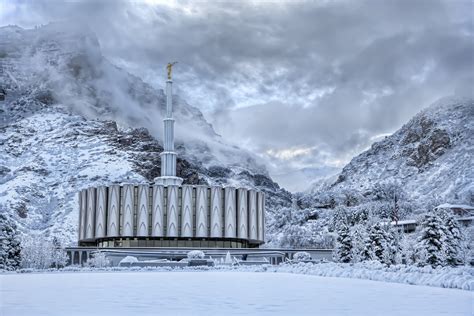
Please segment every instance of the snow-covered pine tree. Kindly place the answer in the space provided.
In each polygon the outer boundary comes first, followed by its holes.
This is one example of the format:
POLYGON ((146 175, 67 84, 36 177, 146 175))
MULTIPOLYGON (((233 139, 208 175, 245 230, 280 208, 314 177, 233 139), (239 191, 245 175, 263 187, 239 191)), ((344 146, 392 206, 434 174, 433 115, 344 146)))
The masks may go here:
POLYGON ((458 223, 449 211, 439 210, 441 218, 443 219, 446 236, 446 240, 443 244, 444 248, 444 252, 446 264, 453 266, 455 266, 463 263, 463 253, 464 239, 460 228, 458 223))
POLYGON ((352 262, 360 262, 365 260, 366 256, 364 255, 365 245, 365 241, 367 237, 367 229, 366 225, 362 224, 356 224, 350 228, 351 233, 351 237, 352 245, 351 254, 352 262))
POLYGON ((389 260, 387 258, 389 257, 386 252, 388 251, 388 239, 387 233, 380 223, 376 223, 369 229, 365 244, 364 254, 363 255, 366 259, 371 260, 376 260, 383 263, 390 264, 389 260))
POLYGON ((420 224, 421 232, 416 246, 418 253, 418 263, 423 266, 426 265, 430 265, 434 267, 439 265, 443 265, 445 262, 444 244, 446 243, 446 228, 440 215, 435 213, 425 215, 420 224))
POLYGON ((4 214, 0 214, 0 269, 7 270, 15 270, 20 267, 21 259, 21 248, 19 234, 17 230, 17 227, 13 221, 4 214))
POLYGON ((330 229, 337 232, 339 228, 343 225, 348 225, 348 213, 346 207, 338 206, 334 211, 330 225, 330 229))
POLYGON ((336 240, 335 253, 335 257, 336 261, 340 262, 345 263, 351 262, 352 258, 351 256, 352 244, 350 230, 347 225, 342 223, 337 230, 338 236, 336 240))
POLYGON ((386 239, 384 253, 384 263, 389 265, 392 264, 396 264, 401 263, 402 259, 401 237, 399 232, 393 229, 392 225, 388 225, 385 227, 385 237, 386 239))

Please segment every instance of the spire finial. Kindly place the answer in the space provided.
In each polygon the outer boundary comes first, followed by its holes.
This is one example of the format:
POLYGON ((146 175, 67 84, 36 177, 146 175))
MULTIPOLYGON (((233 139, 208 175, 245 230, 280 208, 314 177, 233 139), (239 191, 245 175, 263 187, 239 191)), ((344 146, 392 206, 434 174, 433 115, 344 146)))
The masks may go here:
POLYGON ((177 65, 177 61, 170 63, 167 64, 167 74, 168 80, 172 80, 172 68, 176 63, 177 65))

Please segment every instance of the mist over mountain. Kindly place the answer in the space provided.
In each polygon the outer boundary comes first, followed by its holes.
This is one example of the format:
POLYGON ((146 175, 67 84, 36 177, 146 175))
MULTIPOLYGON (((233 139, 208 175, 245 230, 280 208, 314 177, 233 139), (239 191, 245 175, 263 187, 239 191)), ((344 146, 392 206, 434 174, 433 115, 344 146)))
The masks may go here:
MULTIPOLYGON (((24 231, 60 236, 67 242, 75 242, 77 226, 77 192, 85 187, 116 182, 148 182, 160 175, 162 119, 165 109, 165 96, 162 90, 155 90, 138 78, 115 66, 102 56, 98 42, 92 32, 70 28, 63 24, 52 24, 36 29, 28 30, 13 26, 0 28, 0 81, 8 96, 0 111, 0 211, 9 213, 24 231)), ((220 184, 259 187, 268 194, 270 205, 289 204, 292 196, 271 180, 264 166, 258 163, 252 154, 225 142, 213 129, 198 109, 191 106, 178 96, 174 96, 178 159, 177 173, 189 184, 220 184)))
POLYGON ((312 188, 313 185, 316 185, 322 181, 326 181, 328 177, 334 176, 338 174, 342 169, 334 167, 326 166, 312 168, 308 167, 295 170, 290 170, 282 173, 274 174, 272 178, 279 183, 282 181, 287 184, 284 187, 292 192, 302 192, 312 188))

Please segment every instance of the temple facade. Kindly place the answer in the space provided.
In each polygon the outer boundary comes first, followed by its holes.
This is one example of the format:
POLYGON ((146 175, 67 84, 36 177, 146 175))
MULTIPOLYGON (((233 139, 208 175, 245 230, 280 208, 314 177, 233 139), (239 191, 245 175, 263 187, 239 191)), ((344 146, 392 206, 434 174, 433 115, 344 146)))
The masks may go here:
POLYGON ((236 248, 257 247, 264 242, 264 216, 265 202, 263 193, 250 189, 229 187, 194 185, 122 184, 89 188, 82 190, 79 195, 79 246, 114 247, 201 247, 236 248))

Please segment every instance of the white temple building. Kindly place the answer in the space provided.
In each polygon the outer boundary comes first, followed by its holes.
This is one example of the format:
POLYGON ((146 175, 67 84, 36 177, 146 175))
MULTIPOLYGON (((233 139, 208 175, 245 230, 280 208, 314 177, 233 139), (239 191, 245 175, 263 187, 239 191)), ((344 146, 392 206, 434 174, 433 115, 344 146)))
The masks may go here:
POLYGON ((92 187, 81 190, 79 194, 79 225, 78 247, 111 248, 171 247, 214 248, 255 248, 264 243, 265 227, 265 194, 254 189, 242 188, 183 184, 183 179, 176 176, 176 153, 174 147, 174 127, 172 93, 172 81, 169 69, 166 85, 166 115, 164 119, 164 133, 163 146, 164 150, 161 154, 161 176, 154 179, 154 183, 126 183, 115 185, 92 187))

